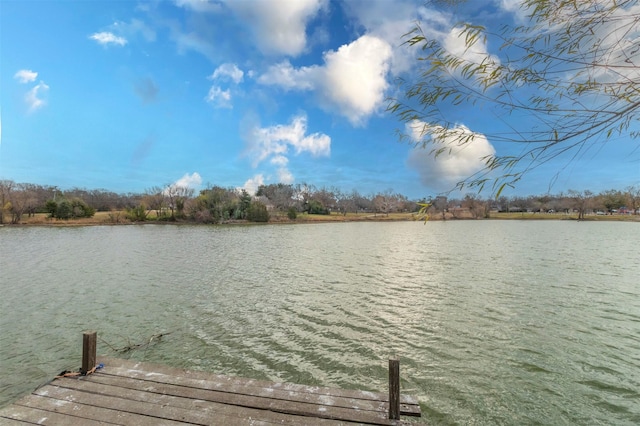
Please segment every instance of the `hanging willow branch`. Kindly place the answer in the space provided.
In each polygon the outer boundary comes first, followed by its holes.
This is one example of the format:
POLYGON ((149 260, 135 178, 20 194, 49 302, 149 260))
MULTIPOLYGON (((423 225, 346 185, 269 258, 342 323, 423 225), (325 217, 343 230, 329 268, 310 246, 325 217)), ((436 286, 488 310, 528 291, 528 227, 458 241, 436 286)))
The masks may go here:
POLYGON ((388 109, 407 125, 407 129, 398 131, 399 138, 428 151, 435 157, 461 146, 472 144, 480 136, 494 143, 514 143, 520 146, 515 155, 490 155, 484 158, 484 169, 456 185, 461 189, 466 186, 481 189, 489 182, 498 195, 505 186, 512 186, 531 170, 561 155, 567 154, 573 158, 598 143, 636 140, 640 135, 636 124, 640 116, 640 49, 637 41, 640 36, 640 11, 635 0, 606 1, 596 0, 523 0, 522 7, 528 18, 528 23, 517 27, 505 26, 500 33, 490 33, 482 26, 467 24, 458 25, 451 30, 465 45, 464 52, 452 53, 441 39, 428 38, 419 26, 405 36, 405 44, 419 49, 416 74, 411 78, 399 81, 401 96, 389 100, 388 109), (493 114, 493 120, 477 125, 484 127, 461 132, 461 107, 467 114, 481 108, 493 114), (487 40, 502 42, 497 55, 488 54, 487 40))

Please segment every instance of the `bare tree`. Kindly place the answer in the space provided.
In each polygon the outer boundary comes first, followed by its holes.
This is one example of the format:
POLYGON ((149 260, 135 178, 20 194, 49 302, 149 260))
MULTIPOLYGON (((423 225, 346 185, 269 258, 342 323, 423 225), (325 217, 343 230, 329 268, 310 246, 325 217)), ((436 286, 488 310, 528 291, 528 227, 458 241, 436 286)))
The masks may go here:
POLYGON ((578 210, 578 220, 584 219, 587 209, 590 208, 590 204, 592 201, 593 193, 588 190, 583 191, 569 190, 568 193, 569 198, 573 201, 574 208, 578 210))
POLYGON ((37 198, 36 193, 33 189, 32 185, 23 183, 13 185, 8 192, 8 203, 4 205, 11 215, 11 223, 15 224, 19 223, 23 215, 28 211, 31 206, 35 205, 37 198))
POLYGON ((166 198, 164 189, 158 186, 155 186, 147 189, 143 198, 143 203, 146 207, 148 211, 156 211, 157 218, 161 218, 163 209, 166 207, 166 198))
POLYGON ((626 188, 626 192, 629 203, 629 206, 632 210, 632 214, 636 215, 640 213, 640 185, 633 185, 635 186, 630 186, 626 188))
POLYGON ((184 214, 186 200, 192 197, 194 193, 193 189, 188 187, 174 184, 168 184, 163 192, 167 200, 167 204, 170 210, 172 219, 176 219, 176 209, 178 213, 177 217, 182 217, 184 214))

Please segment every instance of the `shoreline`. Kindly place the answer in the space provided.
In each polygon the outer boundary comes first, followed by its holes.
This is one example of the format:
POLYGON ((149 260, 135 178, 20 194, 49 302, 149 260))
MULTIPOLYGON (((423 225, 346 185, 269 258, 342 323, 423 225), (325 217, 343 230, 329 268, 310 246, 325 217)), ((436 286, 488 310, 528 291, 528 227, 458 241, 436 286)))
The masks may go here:
MULTIPOLYGON (((115 217, 113 212, 97 212, 95 217, 65 220, 48 218, 46 214, 40 213, 30 217, 25 217, 18 224, 3 223, 0 227, 30 227, 34 226, 59 227, 100 226, 145 225, 253 225, 280 224, 342 223, 347 222, 386 222, 409 221, 425 221, 413 213, 390 213, 389 215, 368 213, 357 213, 321 215, 300 214, 296 219, 292 220, 284 214, 273 215, 268 222, 251 222, 244 220, 235 220, 218 223, 203 223, 187 220, 157 220, 153 218, 147 221, 133 222, 119 215, 115 217)), ((521 213, 495 213, 491 214, 490 218, 474 218, 469 215, 462 215, 455 217, 449 212, 444 220, 441 214, 430 216, 427 221, 460 221, 472 220, 483 221, 506 220, 559 220, 587 222, 640 222, 640 215, 590 215, 578 221, 577 214, 521 213)))

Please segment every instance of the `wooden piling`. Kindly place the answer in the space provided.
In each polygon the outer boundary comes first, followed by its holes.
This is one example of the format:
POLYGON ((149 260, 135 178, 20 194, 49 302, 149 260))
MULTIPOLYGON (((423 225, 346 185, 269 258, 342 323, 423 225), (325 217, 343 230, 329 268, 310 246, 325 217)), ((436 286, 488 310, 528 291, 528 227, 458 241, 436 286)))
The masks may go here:
POLYGON ((389 359, 389 419, 394 420, 400 420, 400 375, 399 360, 395 357, 389 359))
POLYGON ((96 366, 96 357, 97 335, 97 331, 88 331, 83 333, 83 350, 82 359, 81 372, 84 376, 85 374, 96 366))

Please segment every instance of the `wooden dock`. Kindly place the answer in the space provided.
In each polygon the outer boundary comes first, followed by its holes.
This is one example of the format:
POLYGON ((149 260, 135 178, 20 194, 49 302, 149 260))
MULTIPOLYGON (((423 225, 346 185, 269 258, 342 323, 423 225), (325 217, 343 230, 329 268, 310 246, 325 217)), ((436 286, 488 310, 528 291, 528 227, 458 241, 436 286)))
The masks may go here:
MULTIPOLYGON (((272 424, 303 425, 365 424, 378 425, 394 425, 407 424, 405 419, 389 419, 394 410, 390 408, 390 394, 283 383, 277 383, 232 377, 197 371, 191 371, 127 360, 101 357, 96 362, 104 365, 91 374, 57 378, 12 404, 0 410, 0 425, 21 425, 28 424, 51 425, 154 425, 268 425, 272 424)), ((402 394, 399 399, 399 415, 421 416, 418 399, 402 394)))

